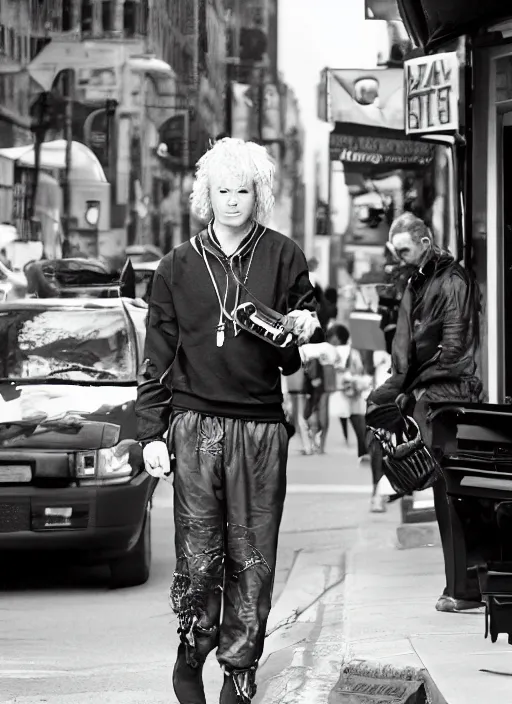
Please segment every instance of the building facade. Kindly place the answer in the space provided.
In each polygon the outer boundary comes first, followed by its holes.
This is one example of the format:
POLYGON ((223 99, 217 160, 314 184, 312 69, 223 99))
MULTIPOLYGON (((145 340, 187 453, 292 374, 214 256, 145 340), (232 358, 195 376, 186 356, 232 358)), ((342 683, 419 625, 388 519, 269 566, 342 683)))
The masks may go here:
POLYGON ((297 100, 282 78, 278 64, 278 0, 226 0, 229 11, 228 42, 228 85, 226 125, 226 132, 234 137, 258 142, 266 147, 276 166, 276 202, 271 226, 304 244, 304 196, 302 162, 304 136, 297 100))
POLYGON ((410 137, 441 141, 450 146, 451 159, 460 175, 452 187, 455 194, 454 221, 457 246, 454 252, 476 274, 483 300, 481 327, 480 371, 489 403, 510 403, 512 399, 512 331, 507 321, 511 313, 512 288, 510 272, 512 268, 512 214, 508 192, 512 182, 509 157, 512 153, 512 12, 509 6, 495 0, 468 8, 462 0, 454 0, 449 7, 438 0, 399 0, 398 8, 417 50, 406 62, 406 130, 410 137))
POLYGON ((31 100, 37 92, 37 86, 26 69, 29 64, 45 46, 47 39, 37 31, 33 24, 31 13, 32 5, 31 0, 0 0, 0 147, 10 147, 30 143, 32 139, 30 116, 30 108, 31 100))
MULTIPOLYGON (((137 242, 150 242, 166 249, 188 237, 188 199, 193 166, 209 144, 225 127, 226 14, 223 0, 0 0, 0 148, 28 144, 32 141, 30 112, 39 95, 51 93, 72 104, 71 139, 85 143, 98 158, 111 185, 110 226, 116 232, 118 247, 137 242)), ((69 137, 60 119, 50 123, 44 139, 69 137)))

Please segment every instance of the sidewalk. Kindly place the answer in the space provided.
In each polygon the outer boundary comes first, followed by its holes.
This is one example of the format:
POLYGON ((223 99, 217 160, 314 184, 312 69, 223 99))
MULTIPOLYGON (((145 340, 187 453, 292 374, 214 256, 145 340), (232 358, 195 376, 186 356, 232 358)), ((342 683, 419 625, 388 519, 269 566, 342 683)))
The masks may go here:
POLYGON ((494 704, 509 704, 512 699, 512 682, 508 676, 486 673, 482 669, 512 674, 512 650, 502 635, 496 644, 484 639, 484 613, 446 614, 435 612, 435 603, 443 585, 443 562, 440 547, 397 550, 396 528, 399 522, 399 507, 393 504, 387 514, 364 517, 357 544, 347 555, 345 564, 334 550, 313 554, 302 553, 272 614, 266 648, 259 675, 259 690, 255 701, 270 704, 360 704, 366 702, 409 704, 479 704, 490 701, 494 704), (289 604, 300 605, 290 614, 289 604))

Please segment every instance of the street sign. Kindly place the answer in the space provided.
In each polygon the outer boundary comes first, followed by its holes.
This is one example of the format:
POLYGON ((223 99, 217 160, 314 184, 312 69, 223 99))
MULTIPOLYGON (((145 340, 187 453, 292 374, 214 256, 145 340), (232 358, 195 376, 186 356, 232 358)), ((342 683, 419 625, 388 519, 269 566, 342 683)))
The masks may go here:
POLYGON ((331 161, 342 161, 345 165, 374 166, 384 166, 398 168, 402 168, 418 166, 428 166, 434 159, 434 149, 432 145, 412 140, 391 138, 384 136, 361 136, 332 132, 329 139, 331 161))
POLYGON ((459 131, 459 119, 460 71, 458 58, 456 52, 448 52, 407 60, 404 65, 405 91, 405 126, 407 134, 452 133, 459 131))

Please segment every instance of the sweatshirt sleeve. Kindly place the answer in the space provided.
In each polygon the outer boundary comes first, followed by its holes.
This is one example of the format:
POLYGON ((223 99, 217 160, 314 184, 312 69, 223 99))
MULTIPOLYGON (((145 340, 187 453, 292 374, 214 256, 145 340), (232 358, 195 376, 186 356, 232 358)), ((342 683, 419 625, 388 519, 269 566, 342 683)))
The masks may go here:
POLYGON ((318 312, 319 303, 316 298, 314 288, 309 278, 309 273, 306 259, 304 254, 300 248, 296 246, 292 257, 288 279, 287 300, 287 313, 295 309, 304 310, 309 310, 312 312, 318 312))
POLYGON ((179 330, 173 303, 171 291, 172 256, 163 260, 155 273, 149 304, 144 352, 144 360, 141 371, 142 380, 139 385, 135 409, 137 420, 137 439, 145 444, 154 440, 162 440, 168 428, 171 411, 171 388, 164 383, 174 361, 178 346, 179 330))
MULTIPOLYGON (((295 246, 289 267, 287 278, 286 299, 285 309, 287 314, 293 310, 308 310, 312 312, 318 312, 318 304, 313 286, 310 281, 307 263, 303 252, 299 247, 295 246)), ((288 376, 298 371, 302 365, 298 347, 294 345, 282 350, 282 365, 283 375, 288 376)), ((319 329, 318 333, 311 341, 312 343, 323 342, 324 338, 323 332, 319 329)))

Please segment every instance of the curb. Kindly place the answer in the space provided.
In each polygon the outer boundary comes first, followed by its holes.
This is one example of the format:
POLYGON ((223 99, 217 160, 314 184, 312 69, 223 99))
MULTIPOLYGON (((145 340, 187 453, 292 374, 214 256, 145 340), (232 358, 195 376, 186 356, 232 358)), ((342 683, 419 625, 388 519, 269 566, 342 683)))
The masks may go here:
MULTIPOLYGON (((376 700, 385 704, 448 704, 429 673, 419 658, 417 666, 409 665, 405 666, 385 664, 381 662, 363 659, 355 655, 350 638, 350 621, 347 601, 345 598, 343 606, 343 648, 340 681, 342 681, 344 672, 348 676, 358 677, 368 680, 375 680, 375 686, 378 687, 382 681, 387 682, 389 687, 393 681, 402 682, 415 682, 419 685, 416 691, 404 692, 400 698, 386 698, 384 694, 382 699, 376 700)), ((350 585, 354 572, 352 568, 355 554, 361 546, 356 545, 346 552, 346 565, 345 588, 346 592, 350 592, 350 585)), ((339 698, 330 698, 328 704, 341 704, 346 700, 339 698)))

